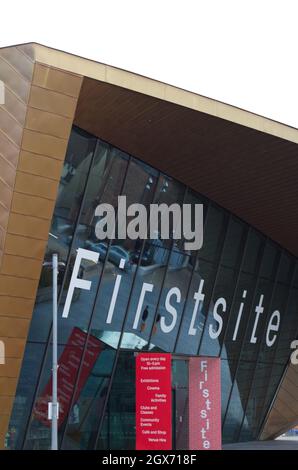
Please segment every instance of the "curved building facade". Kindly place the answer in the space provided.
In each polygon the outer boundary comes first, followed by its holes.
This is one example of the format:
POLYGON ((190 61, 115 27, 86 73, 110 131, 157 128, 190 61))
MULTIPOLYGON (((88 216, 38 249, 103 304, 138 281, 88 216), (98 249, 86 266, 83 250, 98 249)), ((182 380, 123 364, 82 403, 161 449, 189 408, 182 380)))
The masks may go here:
POLYGON ((5 350, 5 363, 0 366, 0 411, 2 446, 11 449, 46 449, 50 447, 51 432, 47 403, 51 401, 52 319, 52 274, 48 264, 53 253, 58 253, 60 264, 58 282, 58 353, 59 449, 136 449, 136 358, 139 353, 170 353, 172 378, 172 448, 188 450, 191 430, 189 423, 189 360, 195 357, 219 358, 221 371, 221 415, 218 419, 223 443, 273 438, 298 423, 298 406, 295 401, 298 387, 297 366, 290 365, 291 343, 298 335, 297 190, 297 153, 298 131, 226 105, 129 73, 37 45, 29 44, 0 50, 0 78, 6 87, 6 101, 0 108, 1 206, 0 336, 5 350), (118 215, 119 196, 125 196, 128 204, 141 204, 147 208, 152 204, 203 205, 204 243, 198 251, 185 250, 184 239, 176 240, 174 236, 164 240, 159 234, 146 240, 121 238, 99 241, 96 236, 96 209, 99 204, 110 204, 118 215), (81 249, 96 253, 97 263, 82 255, 77 276, 88 283, 89 289, 74 289, 67 315, 63 314, 75 264, 81 249))

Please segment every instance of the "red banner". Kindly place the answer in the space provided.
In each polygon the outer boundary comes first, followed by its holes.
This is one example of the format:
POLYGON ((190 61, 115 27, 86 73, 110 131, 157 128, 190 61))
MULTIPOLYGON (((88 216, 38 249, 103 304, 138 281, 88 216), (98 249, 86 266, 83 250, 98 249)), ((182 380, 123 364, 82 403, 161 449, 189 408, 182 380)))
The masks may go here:
MULTIPOLYGON (((68 413, 77 376, 78 371, 81 361, 83 351, 87 336, 87 334, 75 326, 58 361, 59 366, 58 371, 58 389, 59 419, 58 424, 60 427, 68 413)), ((83 364, 82 365, 74 399, 75 404, 102 349, 102 344, 95 336, 89 336, 83 364)), ((48 382, 41 395, 38 399, 34 409, 34 416, 46 426, 50 426, 51 421, 48 420, 48 403, 51 402, 52 392, 52 377, 48 382)))
POLYGON ((139 353, 136 359, 136 450, 170 450, 172 447, 172 411, 171 388, 171 354, 147 353, 139 353))
POLYGON ((220 358, 197 357, 189 358, 189 450, 216 450, 221 449, 221 390, 220 367, 220 358))

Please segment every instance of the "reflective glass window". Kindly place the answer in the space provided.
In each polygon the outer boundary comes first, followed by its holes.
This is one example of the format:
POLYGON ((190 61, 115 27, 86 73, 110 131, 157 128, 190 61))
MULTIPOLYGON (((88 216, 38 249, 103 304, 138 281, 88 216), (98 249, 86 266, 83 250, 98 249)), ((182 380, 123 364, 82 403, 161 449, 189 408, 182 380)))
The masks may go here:
POLYGON ((97 449, 112 449, 135 450, 135 362, 133 352, 128 352, 122 351, 119 356, 116 370, 105 413, 103 425, 97 444, 97 449))
POLYGON ((22 446, 24 435, 29 421, 32 404, 39 372, 44 352, 45 346, 44 344, 34 343, 27 343, 25 351, 19 380, 13 407, 9 426, 6 438, 6 446, 10 449, 20 449, 22 446))
POLYGON ((242 425, 245 427, 251 424, 245 415, 244 415, 252 381, 255 368, 255 363, 244 361, 240 363, 233 386, 232 392, 230 397, 227 411, 223 425, 223 442, 225 443, 238 441, 240 430, 242 425))
POLYGON ((246 234, 248 230, 247 226, 237 219, 231 218, 228 228, 221 258, 221 264, 227 267, 236 269, 240 265, 243 254, 244 247, 246 239, 246 234))
POLYGON ((46 449, 50 447, 51 431, 47 413, 48 403, 51 399, 51 375, 52 353, 51 333, 52 317, 52 273, 49 264, 53 252, 59 255, 58 353, 59 447, 66 449, 135 449, 135 355, 140 351, 176 352, 173 361, 173 397, 180 397, 179 410, 185 405, 181 428, 177 419, 173 421, 175 440, 184 448, 188 439, 187 402, 187 375, 179 373, 187 369, 188 355, 221 356, 221 378, 223 441, 228 442, 258 438, 291 352, 290 343, 297 336, 298 278, 297 260, 278 245, 230 213, 179 182, 109 144, 75 127, 72 131, 63 168, 24 358, 6 442, 7 448, 46 449), (159 218, 156 228, 148 212, 152 203, 183 209, 183 204, 190 204, 193 217, 196 204, 204 204, 204 245, 199 251, 185 248, 185 233, 178 240, 180 218, 170 212, 159 218), (115 216, 114 235, 98 240, 97 230, 105 216, 96 210, 101 203, 109 204, 115 216), (74 288, 68 313, 62 316, 73 275, 91 284, 89 289, 74 288), (126 216, 125 209, 135 203, 142 204, 146 212, 146 218, 138 226, 133 215, 126 216), (132 240, 126 233, 133 223, 136 231, 142 229, 147 238, 137 236, 132 240), (168 218, 169 234, 162 234, 161 225, 168 218), (75 261, 80 254, 84 254, 75 273, 75 261), (118 196, 126 196, 125 208, 118 196), (88 251, 98 260, 88 259, 88 251), (183 437, 177 435, 179 429, 183 429, 183 437))
POLYGON ((237 279, 237 272, 232 269, 224 267, 220 267, 217 276, 208 314, 207 320, 205 325, 203 337, 199 352, 200 355, 214 356, 218 356, 221 350, 222 343, 230 312, 235 286, 237 279))
POLYGON ((228 214, 221 209, 214 205, 210 204, 206 217, 206 221, 204 229, 204 242, 202 247, 199 253, 200 258, 207 260, 211 262, 218 262, 219 257, 222 249, 226 231, 228 218, 228 214))
POLYGON ((179 332, 176 348, 176 353, 196 355, 197 354, 200 341, 210 306, 211 297, 216 274, 216 267, 209 262, 198 259, 192 277, 187 300, 184 310, 179 332), (202 301, 202 296, 204 296, 202 301))

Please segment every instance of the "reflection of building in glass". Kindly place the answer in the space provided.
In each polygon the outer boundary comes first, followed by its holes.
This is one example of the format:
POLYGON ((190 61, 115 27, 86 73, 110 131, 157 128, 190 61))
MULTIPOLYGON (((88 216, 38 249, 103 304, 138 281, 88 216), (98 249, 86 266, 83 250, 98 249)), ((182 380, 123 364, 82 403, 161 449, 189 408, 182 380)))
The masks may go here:
MULTIPOLYGON (((90 170, 86 172, 85 192, 74 229, 65 238, 65 226, 69 228, 68 213, 72 221, 72 203, 76 205, 77 201, 67 197, 68 186, 64 182, 55 211, 51 231, 56 237, 49 237, 47 255, 58 250, 60 258, 69 266, 60 276, 60 312, 63 307, 77 248, 84 247, 100 254, 98 265, 83 259, 79 276, 92 282, 91 292, 76 289, 67 320, 59 318, 60 344, 60 364, 71 354, 72 360, 76 357, 77 367, 71 374, 72 380, 67 383, 70 407, 60 419, 60 431, 65 447, 94 446, 96 437, 98 446, 104 447, 104 422, 111 427, 114 421, 118 432, 105 437, 113 446, 134 446, 133 428, 129 428, 134 419, 133 376, 127 386, 130 392, 124 400, 122 412, 112 412, 113 395, 117 382, 116 377, 110 382, 116 359, 119 369, 122 362, 125 370, 134 357, 129 351, 159 350, 173 352, 179 355, 199 355, 222 356, 223 418, 223 437, 225 441, 254 438, 259 430, 267 408, 262 406, 271 401, 276 385, 276 379, 271 358, 278 354, 280 363, 288 358, 281 341, 289 337, 289 323, 280 332, 280 338, 271 348, 267 347, 265 337, 270 316, 276 308, 291 321, 293 312, 287 309, 287 303, 297 302, 296 291, 291 292, 289 282, 296 261, 289 254, 281 252, 278 246, 239 220, 195 193, 189 193, 192 202, 203 202, 206 208, 205 239, 209 242, 197 253, 184 252, 174 243, 169 246, 161 240, 129 242, 128 249, 116 242, 100 242, 94 236, 95 218, 89 219, 91 224, 81 222, 88 210, 91 198, 103 201, 115 199, 108 176, 122 167, 127 169, 122 181, 116 180, 114 192, 125 194, 125 188, 130 188, 130 180, 144 173, 157 182, 151 192, 151 200, 162 201, 165 193, 170 204, 172 187, 174 199, 179 193, 181 204, 184 197, 184 188, 174 180, 169 180, 167 194, 158 180, 166 178, 150 168, 105 144, 96 141, 92 136, 79 134, 74 127, 71 139, 81 139, 93 142, 95 151, 90 160, 90 170), (223 323, 221 333, 214 340, 209 333, 210 328, 217 330, 219 326, 214 317, 214 307, 218 298, 226 299, 228 314, 220 312, 223 323), (88 369, 85 364, 92 347, 91 338, 98 338, 102 347, 95 364, 88 369), (175 287, 182 294, 179 302, 172 296, 171 303, 176 308, 177 316, 175 324, 166 307, 166 296, 175 287), (263 295, 264 312, 257 322, 257 343, 250 342, 256 319, 256 309, 260 295, 263 295), (144 283, 153 285, 152 291, 146 294, 142 312, 135 328, 136 315, 144 283), (122 277, 111 320, 107 322, 117 274, 122 277), (74 328, 91 334, 80 344, 73 346, 71 337, 74 328), (100 416, 94 422, 93 407, 105 408, 104 421, 100 424, 100 416), (202 280, 204 299, 195 310, 195 297, 202 280), (109 159, 110 169, 98 164, 92 169, 93 160, 99 161, 99 155, 109 159), (249 381, 260 384, 261 396, 255 396, 252 388, 248 388, 249 381), (64 214, 62 226, 57 223, 57 216, 63 209, 64 214), (119 263, 122 258, 131 269, 119 269, 119 263), (161 327, 161 317, 170 330, 165 333, 161 327), (92 427, 101 430, 97 437, 92 427), (241 319, 238 313, 242 304, 241 319), (120 347, 120 356, 115 353, 120 347), (88 172, 93 178, 87 179, 88 172), (65 201, 71 202, 68 208, 65 201)), ((47 446, 49 438, 48 425, 36 411, 49 383, 50 350, 47 350, 46 339, 50 331, 51 298, 45 291, 51 284, 44 269, 42 274, 19 386, 21 396, 27 366, 32 367, 32 352, 43 343, 45 355, 39 357, 41 373, 37 388, 33 389, 33 382, 26 395, 32 406, 31 418, 24 428, 25 448, 47 446)), ((20 415, 17 396, 11 425, 19 430, 18 420, 24 420, 24 414, 20 415)), ((81 154, 81 159, 88 158, 90 154, 81 154)), ((139 194, 143 198, 143 188, 141 184, 139 194)), ((136 185, 133 196, 138 200, 136 185)))
MULTIPOLYGON (((46 416, 46 405, 49 398, 51 365, 51 273, 41 266, 45 249, 46 261, 55 251, 66 266, 59 272, 59 325, 60 389, 62 408, 59 426, 59 446, 64 449, 133 449, 135 444, 135 355, 141 351, 172 352, 172 384, 177 422, 173 418, 174 448, 186 448, 188 444, 188 358, 192 356, 221 357, 222 417, 223 443, 270 438, 294 426, 298 420, 298 407, 292 403, 285 418, 282 412, 283 396, 298 388, 297 371, 288 365, 291 342, 297 335, 298 282, 297 249, 291 235, 285 235, 269 211, 277 192, 270 189, 280 177, 279 161, 283 158, 283 171, 293 167, 292 159, 298 145, 279 136, 287 130, 276 125, 273 135, 261 132, 248 112, 238 121, 228 114, 215 116, 205 107, 189 109, 182 90, 166 88, 180 96, 179 101, 161 99, 166 93, 150 96, 135 77, 140 89, 126 89, 127 79, 113 84, 99 80, 96 63, 91 77, 77 77, 76 72, 80 66, 84 75, 84 59, 71 58, 77 66, 65 71, 58 70, 66 55, 57 51, 57 62, 47 65, 35 64, 34 72, 28 49, 47 51, 42 45, 15 51, 16 56, 32 65, 33 82, 27 120, 32 128, 24 130, 26 148, 21 148, 15 193, 3 251, 1 278, 0 315, 13 317, 13 331, 21 331, 16 349, 26 346, 17 386, 7 377, 12 409, 5 431, 5 447, 21 449, 48 449, 51 431, 46 416), (98 240, 95 235, 95 210, 99 203, 110 203, 117 209, 118 195, 127 195, 128 203, 204 204, 204 245, 198 252, 185 251, 183 240, 98 240), (90 291, 75 289, 68 317, 61 317, 77 253, 80 247, 99 253, 98 264, 82 258, 78 277, 92 282, 90 291), (268 174, 259 193, 253 166, 268 174), (22 221, 27 234, 21 234, 17 221, 22 221), (34 129, 38 122, 50 127, 34 129), (38 118, 30 117, 39 111, 38 118)), ((283 201, 288 187, 294 192, 297 185, 290 170, 284 177, 283 201)), ((0 65, 8 60, 8 51, 3 60, 0 50, 0 65)), ((294 225, 289 231, 297 236, 294 225)), ((189 94, 196 103, 199 97, 189 94)))

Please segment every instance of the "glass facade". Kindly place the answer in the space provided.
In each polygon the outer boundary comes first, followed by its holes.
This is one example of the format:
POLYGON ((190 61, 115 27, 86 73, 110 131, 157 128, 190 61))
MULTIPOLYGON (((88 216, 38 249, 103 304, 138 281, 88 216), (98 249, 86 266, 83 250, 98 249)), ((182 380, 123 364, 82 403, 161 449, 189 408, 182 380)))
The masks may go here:
MULTIPOLYGON (((187 414, 187 356, 221 357, 222 383, 222 426, 224 443, 257 439, 290 354, 290 342, 294 338, 298 325, 297 317, 298 301, 297 260, 265 236, 214 203, 177 181, 116 148, 74 127, 69 143, 44 260, 48 262, 55 251, 64 264, 59 273, 58 354, 59 358, 58 395, 60 405, 59 426, 59 447, 63 449, 135 449, 135 354, 140 351, 160 351, 173 353, 172 369, 174 402, 180 413, 187 414), (199 251, 184 251, 184 241, 155 239, 141 240, 118 239, 100 242, 95 235, 95 209, 99 203, 109 203, 117 210, 118 195, 126 195, 128 204, 141 203, 147 207, 152 203, 204 204, 204 245, 199 251), (75 289, 68 317, 63 319, 62 314, 78 248, 84 248, 100 254, 98 264, 84 259, 80 265, 79 278, 92 282, 90 290, 75 289), (140 318, 136 315, 144 282, 153 286, 152 290, 146 293, 140 318), (166 306, 169 295, 176 310, 175 322, 166 306), (203 301, 195 301, 199 288, 204 296, 203 301), (117 283, 118 288, 112 310, 111 303, 117 283), (279 323, 278 333, 269 327, 279 323)), ((47 418, 47 406, 51 393, 51 337, 52 315, 51 291, 52 273, 45 264, 42 271, 6 443, 9 449, 48 449, 50 445, 50 423, 47 418)), ((184 448, 187 444, 187 426, 173 419, 173 447, 184 448)))

